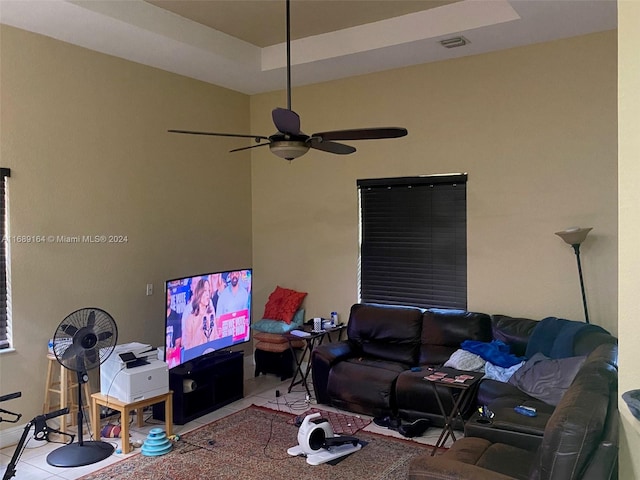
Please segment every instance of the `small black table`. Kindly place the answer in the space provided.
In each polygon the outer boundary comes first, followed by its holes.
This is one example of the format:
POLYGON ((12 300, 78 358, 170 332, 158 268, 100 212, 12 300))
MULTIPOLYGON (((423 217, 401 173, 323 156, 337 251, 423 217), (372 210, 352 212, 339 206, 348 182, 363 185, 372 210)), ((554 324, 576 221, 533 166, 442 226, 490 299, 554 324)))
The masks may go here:
POLYGON ((339 325, 334 327, 330 327, 316 332, 309 327, 297 330, 302 330, 309 335, 303 336, 298 336, 291 333, 286 333, 285 336, 288 340, 289 346, 296 364, 296 369, 292 378, 288 391, 290 393, 293 387, 300 384, 304 385, 308 395, 311 396, 310 390, 307 384, 307 380, 311 367, 311 353, 315 347, 323 343, 326 337, 329 342, 333 342, 332 334, 337 334, 336 341, 340 341, 342 337, 342 333, 347 325, 339 325), (305 345, 301 355, 297 356, 292 342, 296 340, 305 340, 305 345), (302 363, 306 355, 308 358, 307 365, 303 372, 302 363), (296 380, 299 375, 300 379, 296 380))
POLYGON ((464 420, 461 411, 467 404, 470 398, 469 394, 473 388, 485 374, 482 372, 475 372, 463 371, 445 367, 427 369, 424 379, 431 383, 440 409, 445 421, 442 431, 430 455, 434 455, 438 448, 443 447, 450 435, 455 442, 456 440, 452 424, 454 418, 459 417, 464 426, 464 420), (453 406, 450 412, 446 412, 438 390, 438 386, 445 387, 451 396, 453 406))

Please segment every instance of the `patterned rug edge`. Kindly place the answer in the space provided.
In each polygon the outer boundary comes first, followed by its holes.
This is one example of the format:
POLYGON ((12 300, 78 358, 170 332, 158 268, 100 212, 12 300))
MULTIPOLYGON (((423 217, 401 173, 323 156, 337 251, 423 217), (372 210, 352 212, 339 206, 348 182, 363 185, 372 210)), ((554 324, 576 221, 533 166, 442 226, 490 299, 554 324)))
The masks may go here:
MULTIPOLYGON (((261 405, 251 404, 249 406, 225 416, 179 434, 180 436, 194 434, 200 430, 204 429, 219 421, 235 416, 252 409, 278 415, 284 418, 295 418, 296 414, 273 409, 261 405)), ((375 438, 398 441, 405 444, 423 448, 427 450, 433 449, 433 445, 414 441, 410 439, 400 438, 395 436, 382 434, 377 432, 369 431, 363 429, 359 431, 375 438)), ((125 457, 78 478, 77 480, 82 480, 88 477, 99 474, 104 471, 118 464, 134 459, 143 454, 139 451, 129 456, 125 457)), ((437 454, 440 454, 448 449, 446 448, 439 448, 437 454)), ((321 409, 316 410, 325 411, 329 413, 334 413, 321 409)), ((346 413, 342 415, 348 416, 346 413)))
MULTIPOLYGON (((285 412, 254 404, 252 404, 242 409, 220 418, 181 433, 178 435, 183 435, 195 433, 200 430, 208 427, 212 424, 224 418, 228 418, 240 414, 246 410, 252 408, 271 413, 276 413, 283 417, 290 417, 295 415, 288 412, 285 412)), ((94 471, 80 477, 76 480, 81 480, 91 475, 99 474, 103 471, 112 467, 115 465, 135 458, 142 453, 138 450, 129 456, 121 458, 114 462, 104 466, 94 471)))

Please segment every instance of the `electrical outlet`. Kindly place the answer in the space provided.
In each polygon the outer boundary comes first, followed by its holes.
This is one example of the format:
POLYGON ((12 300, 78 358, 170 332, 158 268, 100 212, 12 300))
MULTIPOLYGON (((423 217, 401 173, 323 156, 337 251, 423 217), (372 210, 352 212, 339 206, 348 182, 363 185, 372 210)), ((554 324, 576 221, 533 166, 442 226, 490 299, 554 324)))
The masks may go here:
POLYGON ((146 294, 147 296, 151 296, 153 293, 153 285, 152 283, 148 283, 146 286, 146 294))

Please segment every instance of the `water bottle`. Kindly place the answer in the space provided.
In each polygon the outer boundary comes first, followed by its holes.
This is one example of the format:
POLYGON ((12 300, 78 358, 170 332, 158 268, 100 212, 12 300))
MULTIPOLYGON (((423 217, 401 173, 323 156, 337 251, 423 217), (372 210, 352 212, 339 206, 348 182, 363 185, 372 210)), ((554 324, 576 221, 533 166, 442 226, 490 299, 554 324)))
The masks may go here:
POLYGON ((331 312, 331 324, 332 326, 336 326, 338 323, 338 314, 336 311, 332 311, 334 312, 331 312))

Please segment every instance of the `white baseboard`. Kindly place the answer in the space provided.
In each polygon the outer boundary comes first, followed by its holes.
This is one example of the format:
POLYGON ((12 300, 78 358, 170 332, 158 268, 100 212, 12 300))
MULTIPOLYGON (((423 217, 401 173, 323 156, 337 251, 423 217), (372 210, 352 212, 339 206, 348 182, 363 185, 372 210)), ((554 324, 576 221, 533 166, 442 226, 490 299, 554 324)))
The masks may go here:
MULTIPOLYGON (((13 445, 17 445, 22 435, 24 430, 27 423, 24 424, 11 427, 12 428, 7 428, 0 431, 0 449, 8 447, 13 445)), ((31 431, 28 435, 32 435, 31 431)))

